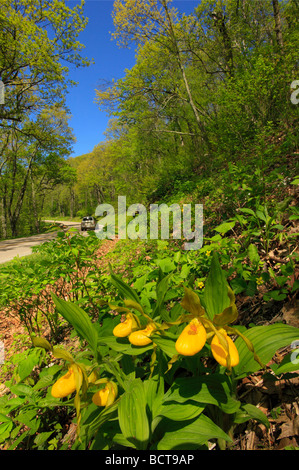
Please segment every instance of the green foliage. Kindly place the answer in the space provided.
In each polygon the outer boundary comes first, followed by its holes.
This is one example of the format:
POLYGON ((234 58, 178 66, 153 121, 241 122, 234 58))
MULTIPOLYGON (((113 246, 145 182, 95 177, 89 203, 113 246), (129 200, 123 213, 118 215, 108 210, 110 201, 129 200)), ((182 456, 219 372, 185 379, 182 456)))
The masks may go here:
MULTIPOLYGON (((295 19, 298 8, 294 2, 279 2, 280 27, 274 27, 274 2, 202 0, 191 15, 180 17, 169 1, 152 0, 137 2, 127 0, 114 3, 115 37, 125 45, 132 40, 138 45, 135 66, 120 80, 97 91, 98 104, 113 113, 106 142, 95 147, 91 153, 69 161, 67 166, 61 164, 61 157, 67 154, 71 138, 63 110, 39 108, 39 118, 34 124, 24 116, 18 140, 2 139, 0 206, 3 235, 7 220, 13 225, 31 210, 31 196, 44 178, 57 187, 44 206, 51 215, 93 213, 98 202, 115 202, 118 194, 127 194, 127 202, 203 203, 205 211, 204 246, 196 251, 184 251, 181 240, 118 241, 114 252, 106 256, 111 264, 106 272, 99 269, 95 259, 99 242, 95 235, 59 234, 56 240, 36 248, 36 257, 14 262, 0 268, 0 307, 13 307, 30 334, 33 347, 11 358, 14 372, 5 385, 9 392, 0 398, 0 440, 2 447, 14 449, 122 449, 151 450, 208 449, 211 443, 221 450, 233 445, 234 427, 253 419, 269 428, 268 418, 261 410, 238 397, 238 383, 251 373, 270 374, 277 381, 298 370, 290 352, 280 364, 268 364, 276 352, 298 340, 298 328, 281 323, 240 326, 235 297, 256 298, 258 303, 273 301, 273 306, 293 296, 298 288, 296 277, 296 222, 299 214, 296 205, 296 110, 288 95, 299 43, 295 19), (75 372, 75 394, 56 399, 51 395, 52 386, 72 366, 75 372), (183 354, 177 350, 178 337, 188 343, 200 331, 205 334, 202 349, 183 354), (79 347, 72 353, 59 343, 64 326, 72 328, 71 336, 79 338, 79 347), (65 442, 62 426, 66 420, 77 425, 75 440, 65 442), (130 320, 132 330, 127 336, 115 335, 115 327, 125 328, 130 320), (95 405, 94 393, 109 396, 103 406, 95 405), (49 341, 39 335, 45 322, 50 328, 49 341), (3 210, 8 194, 13 202, 9 211, 3 210), (137 332, 138 342, 131 339, 137 332)), ((41 79, 42 87, 27 96, 29 105, 51 97, 62 98, 66 70, 47 54, 48 37, 38 23, 35 1, 27 17, 15 16, 10 4, 8 18, 22 33, 23 40, 35 34, 43 57, 29 63, 28 73, 41 79)), ((79 43, 73 41, 85 24, 80 6, 70 9, 57 0, 43 11, 59 35, 67 23, 71 28, 69 35, 54 44, 63 56, 79 65, 79 43)), ((0 44, 12 46, 8 53, 21 61, 31 58, 31 40, 20 45, 2 35, 0 44)), ((43 209, 36 204, 37 215, 43 209)))
POLYGON ((99 245, 99 241, 94 233, 90 233, 86 238, 78 234, 59 232, 56 239, 35 247, 33 257, 23 258, 1 266, 0 271, 0 277, 2 284, 0 295, 0 307, 14 306, 20 318, 30 333, 39 332, 41 317, 46 321, 53 336, 59 335, 60 325, 57 314, 51 295, 51 288, 61 295, 66 294, 72 300, 86 306, 91 313, 97 309, 97 303, 100 298, 99 288, 101 284, 101 274, 97 268, 93 256, 99 245))
MULTIPOLYGON (((270 361, 276 351, 298 339, 298 329, 281 323, 249 328, 228 326, 235 319, 234 296, 227 283, 227 273, 222 269, 219 261, 221 257, 214 251, 210 258, 205 287, 197 291, 186 287, 190 273, 181 277, 183 266, 178 264, 178 257, 170 270, 159 268, 150 269, 148 276, 153 275, 155 296, 151 296, 146 300, 149 292, 146 279, 138 283, 144 275, 136 279, 133 288, 131 280, 115 274, 110 267, 109 282, 116 288, 114 301, 106 299, 107 310, 103 301, 97 321, 92 322, 87 312, 75 303, 53 296, 58 313, 72 326, 84 345, 84 350, 74 355, 39 338, 35 338, 34 347, 23 353, 13 378, 7 385, 16 398, 5 394, 0 401, 1 438, 12 448, 57 448, 61 430, 55 421, 45 427, 45 421, 58 406, 76 408, 77 437, 71 449, 110 449, 121 448, 171 450, 208 448, 208 442, 217 442, 220 449, 232 443, 233 430, 236 425, 252 419, 262 422, 268 428, 268 418, 254 406, 241 401, 237 393, 237 384, 241 378, 259 370, 270 361), (212 336, 223 328, 230 334, 234 333, 240 337, 235 342, 239 355, 239 363, 230 370, 217 363, 213 358, 210 341, 196 354, 188 358, 177 353, 175 343, 184 325, 190 321, 190 315, 199 317, 212 336), (119 315, 111 316, 111 309, 122 314, 133 313, 142 326, 149 321, 157 325, 147 346, 132 345, 127 337, 116 337, 113 333, 115 326, 119 324, 119 315), (83 373, 82 387, 74 402, 71 397, 62 400, 51 397, 51 387, 62 372, 61 361, 76 365, 83 373), (110 405, 98 407, 91 400, 93 394, 106 383, 117 384, 118 394, 110 405), (50 354, 60 362, 46 367, 50 354), (27 432, 20 434, 23 425, 27 425, 27 432), (182 279, 185 285, 184 294, 180 285, 182 279), (88 380, 94 372, 96 378, 88 380)), ((278 380, 283 374, 294 370, 290 355, 280 365, 272 370, 278 380)))

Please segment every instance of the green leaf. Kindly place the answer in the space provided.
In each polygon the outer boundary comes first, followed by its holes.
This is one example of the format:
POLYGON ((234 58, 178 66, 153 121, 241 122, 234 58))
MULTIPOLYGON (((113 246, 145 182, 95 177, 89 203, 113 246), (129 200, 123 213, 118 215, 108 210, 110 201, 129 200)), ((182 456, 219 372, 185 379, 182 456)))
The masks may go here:
POLYGON ((248 248, 248 256, 250 260, 253 264, 255 264, 259 263, 260 259, 256 245, 252 244, 250 244, 248 248))
MULTIPOLYGON (((34 392, 31 386, 25 384, 19 383, 20 384, 12 385, 10 388, 11 392, 16 395, 21 397, 22 396, 31 396, 34 392)), ((9 404, 11 404, 10 402, 9 404)))
POLYGON ((35 433, 38 429, 40 424, 40 419, 37 419, 37 414, 36 409, 34 409, 28 411, 24 413, 19 413, 17 417, 17 421, 25 425, 30 429, 30 433, 31 435, 35 433))
POLYGON ((146 346, 135 346, 130 343, 129 342, 127 338, 117 338, 114 336, 108 336, 106 337, 99 337, 99 345, 107 346, 114 350, 115 351, 123 353, 123 354, 136 355, 142 354, 147 351, 153 348, 153 347, 152 343, 146 346))
POLYGON ((116 275, 113 272, 110 265, 109 264, 110 269, 111 283, 117 288, 119 292, 123 297, 125 299, 130 299, 140 304, 140 300, 135 290, 133 289, 128 285, 121 279, 116 275))
POLYGON ((277 375, 278 375, 290 372, 294 372, 299 370, 299 349, 294 349, 293 351, 285 356, 282 361, 279 365, 278 367, 273 367, 274 363, 271 367, 275 373, 277 375))
POLYGON ((233 413, 239 408, 240 402, 231 397, 231 391, 228 379, 222 374, 216 374, 218 373, 212 375, 199 377, 178 378, 174 383, 166 394, 164 400, 164 404, 174 401, 178 403, 184 403, 189 400, 195 401, 201 404, 214 404, 228 414, 233 413))
POLYGON ((0 442, 4 442, 9 438, 11 430, 12 430, 13 426, 13 422, 11 421, 12 422, 7 422, 0 424, 0 442))
POLYGON ((222 234, 224 234, 232 229, 235 225, 235 221, 231 221, 233 222, 225 222, 216 227, 214 230, 222 234))
POLYGON ((236 413, 234 420, 235 423, 242 423, 247 421, 250 419, 254 419, 259 421, 265 425, 268 430, 270 425, 267 417, 266 416, 260 409, 253 405, 249 403, 245 404, 242 404, 240 408, 236 413))
POLYGON ((163 278, 156 286, 157 301, 155 309, 153 313, 153 317, 154 319, 156 315, 161 315, 162 311, 163 304, 164 302, 165 296, 167 293, 167 291, 171 274, 169 274, 163 278))
MULTIPOLYGON (((299 336, 299 328, 280 323, 274 323, 276 324, 253 327, 244 332, 242 332, 252 343, 256 353, 264 364, 267 364, 272 358, 278 349, 291 345, 293 341, 298 340, 299 336)), ((247 347, 242 338, 237 338, 235 344, 239 353, 240 361, 238 365, 233 368, 237 377, 241 377, 257 371, 262 367, 254 360, 253 354, 247 347)))
POLYGON ((241 212, 249 214, 255 217, 256 217, 256 215, 252 209, 246 208, 242 208, 238 210, 241 211, 241 212))
POLYGON ((67 351, 61 348, 55 347, 53 350, 53 356, 58 359, 62 359, 71 363, 75 362, 74 361, 74 359, 72 355, 67 351))
POLYGON ((136 379, 125 383, 126 391, 121 397, 118 408, 118 414, 120 427, 123 434, 126 439, 134 444, 138 450, 145 450, 147 447, 150 435, 150 431, 148 419, 146 411, 146 394, 144 389, 144 385, 140 379, 136 379))
POLYGON ((151 418, 151 431, 153 432, 156 425, 160 422, 159 414, 164 396, 164 381, 163 377, 159 374, 157 374, 147 380, 143 381, 146 397, 146 401, 147 405, 146 406, 147 412, 151 418))
POLYGON ((34 442, 37 447, 42 446, 49 438, 53 433, 55 431, 51 431, 47 432, 43 432, 39 434, 35 437, 34 442))
POLYGON ((176 266, 174 261, 170 258, 164 258, 162 259, 158 259, 156 260, 156 264, 160 267, 163 273, 170 273, 176 269, 176 266))
POLYGON ((93 352, 96 358, 97 356, 97 344, 98 336, 96 328, 91 321, 89 317, 85 311, 76 305, 72 303, 58 298, 56 295, 52 294, 52 297, 57 309, 62 316, 72 325, 80 336, 87 341, 93 352))
POLYGON ((197 403, 191 400, 183 403, 184 404, 173 402, 163 404, 159 411, 159 415, 176 421, 183 421, 193 419, 199 415, 205 409, 206 405, 197 403))
POLYGON ((18 367, 18 373, 21 381, 25 379, 28 375, 29 376, 35 366, 39 364, 40 360, 40 355, 38 350, 33 350, 26 358, 26 359, 21 362, 20 363, 18 367))
POLYGON ((52 351, 53 347, 52 346, 45 338, 41 337, 31 336, 31 339, 34 347, 38 347, 43 348, 47 350, 52 351))
POLYGON ((225 274, 220 265, 217 253, 215 251, 213 254, 210 271, 207 279, 205 288, 204 293, 204 301, 209 318, 213 319, 214 315, 222 313, 224 309, 230 305, 230 300, 228 296, 228 286, 225 274))
POLYGON ((154 334, 152 337, 153 342, 165 353, 171 358, 178 353, 175 347, 175 344, 177 337, 173 337, 169 334, 161 336, 161 335, 154 334))
POLYGON ((162 438, 158 443, 157 448, 159 450, 188 450, 197 448, 206 443, 210 439, 223 439, 227 441, 231 441, 230 437, 209 418, 202 414, 189 424, 182 425, 182 423, 169 420, 164 420, 159 428, 163 426, 165 430, 164 436, 162 438))

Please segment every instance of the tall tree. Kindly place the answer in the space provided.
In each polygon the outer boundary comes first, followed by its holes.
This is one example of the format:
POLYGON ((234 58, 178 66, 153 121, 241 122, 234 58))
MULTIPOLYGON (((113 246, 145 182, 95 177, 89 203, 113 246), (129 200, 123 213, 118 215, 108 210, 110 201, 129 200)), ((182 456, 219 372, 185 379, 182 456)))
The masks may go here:
POLYGON ((115 31, 112 35, 119 40, 119 44, 126 45, 130 42, 132 42, 139 46, 144 44, 146 41, 157 42, 175 62, 180 73, 186 94, 186 98, 194 116, 199 132, 205 141, 206 145, 210 148, 210 143, 205 128, 205 123, 195 102, 194 95, 186 69, 186 57, 181 47, 179 31, 177 27, 178 19, 178 11, 174 8, 170 8, 171 0, 144 0, 137 2, 130 0, 115 0, 114 5, 113 18, 115 27, 115 31))
POLYGON ((18 132, 15 128, 6 133, 7 144, 4 149, 0 158, 0 196, 3 216, 6 220, 5 227, 9 225, 12 237, 18 236, 18 226, 26 194, 31 185, 31 193, 33 209, 37 208, 35 197, 37 190, 43 186, 45 181, 50 177, 49 167, 57 180, 59 172, 59 168, 64 162, 64 157, 70 154, 70 147, 74 139, 71 130, 68 126, 68 117, 65 111, 54 106, 50 109, 44 109, 37 117, 36 121, 24 120, 22 124, 18 124, 18 132))
POLYGON ((85 28, 87 21, 83 15, 83 9, 84 1, 72 8, 68 6, 61 0, 54 0, 50 2, 46 0, 24 0, 20 1, 0 0, 0 77, 5 87, 5 104, 0 106, 0 126, 17 128, 15 124, 21 122, 23 116, 28 113, 38 113, 42 107, 55 103, 63 103, 65 89, 74 82, 67 78, 69 63, 78 66, 88 65, 89 61, 81 57, 80 52, 83 46, 77 39, 81 31, 85 28))

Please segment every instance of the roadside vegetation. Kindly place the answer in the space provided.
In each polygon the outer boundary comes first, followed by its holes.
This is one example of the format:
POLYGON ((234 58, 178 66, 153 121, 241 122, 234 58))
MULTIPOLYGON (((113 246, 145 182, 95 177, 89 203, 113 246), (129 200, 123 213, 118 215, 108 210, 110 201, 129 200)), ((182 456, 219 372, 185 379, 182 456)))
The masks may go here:
MULTIPOLYGON (((261 1, 203 0, 191 16, 179 15, 168 0, 134 2, 114 1, 115 38, 124 45, 137 45, 136 63, 123 79, 97 89, 98 106, 108 108, 112 118, 105 143, 100 143, 90 154, 64 161, 71 140, 64 113, 42 112, 39 120, 30 124, 28 110, 22 108, 23 121, 2 130, 3 148, 0 170, 0 195, 1 231, 3 238, 20 234, 25 219, 31 227, 46 214, 50 218, 93 216, 96 206, 103 202, 117 205, 117 195, 127 194, 127 204, 141 203, 148 207, 150 203, 204 204, 203 246, 197 250, 184 250, 185 239, 99 240, 95 232, 60 231, 56 239, 34 248, 35 255, 0 265, 0 339, 4 345, 5 358, 0 371, 0 448, 15 450, 205 450, 298 449, 298 361, 299 322, 297 305, 298 287, 298 107, 291 99, 291 83, 297 78, 298 8, 296 2, 261 1), (24 137, 25 125, 39 133, 24 137), (50 134, 56 138, 41 140, 50 134), (59 140, 63 126, 64 140, 59 140)), ((81 10, 64 8, 53 16, 45 9, 57 31, 73 18, 73 28, 64 52, 81 47, 73 40, 85 25, 81 10)), ((24 18, 38 34, 37 3, 30 1, 32 14, 24 18)), ((71 56, 77 65, 88 63, 76 54, 71 56)), ((64 83, 63 70, 56 69, 58 83, 64 83)), ((21 17, 10 14, 16 29, 21 17)), ((63 87, 56 87, 58 104, 63 87)), ((33 80, 31 98, 35 97, 36 85, 33 80)), ((42 45, 47 46, 45 35, 41 35, 42 45)), ((16 52, 17 46, 6 30, 16 52)))

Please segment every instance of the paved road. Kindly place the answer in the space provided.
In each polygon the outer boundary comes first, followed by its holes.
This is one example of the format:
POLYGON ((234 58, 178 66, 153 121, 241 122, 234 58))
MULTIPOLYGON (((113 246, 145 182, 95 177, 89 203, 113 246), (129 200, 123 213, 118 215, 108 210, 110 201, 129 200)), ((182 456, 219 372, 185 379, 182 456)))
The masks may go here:
MULTIPOLYGON (((33 236, 15 239, 2 241, 0 243, 0 264, 11 260, 15 257, 21 257, 26 256, 32 254, 32 247, 55 238, 58 232, 51 232, 53 233, 35 235, 33 236)), ((77 222, 57 221, 47 220, 44 222, 52 222, 65 227, 74 227, 80 229, 80 224, 77 222)))

